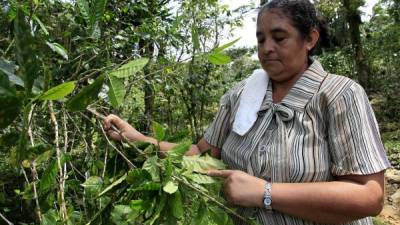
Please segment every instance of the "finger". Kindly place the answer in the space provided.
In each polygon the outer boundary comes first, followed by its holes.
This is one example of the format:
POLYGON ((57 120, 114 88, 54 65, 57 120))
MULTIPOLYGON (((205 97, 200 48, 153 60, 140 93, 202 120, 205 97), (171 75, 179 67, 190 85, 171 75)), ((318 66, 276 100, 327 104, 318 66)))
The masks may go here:
POLYGON ((108 130, 107 132, 110 137, 115 140, 121 140, 121 137, 119 133, 115 131, 111 130, 108 130))
POLYGON ((111 114, 107 116, 104 120, 104 128, 108 130, 112 128, 111 127, 112 125, 116 125, 118 128, 120 123, 121 124, 122 121, 118 116, 111 114))
POLYGON ((209 170, 207 173, 208 176, 217 177, 221 177, 226 178, 230 176, 234 171, 232 170, 209 170))

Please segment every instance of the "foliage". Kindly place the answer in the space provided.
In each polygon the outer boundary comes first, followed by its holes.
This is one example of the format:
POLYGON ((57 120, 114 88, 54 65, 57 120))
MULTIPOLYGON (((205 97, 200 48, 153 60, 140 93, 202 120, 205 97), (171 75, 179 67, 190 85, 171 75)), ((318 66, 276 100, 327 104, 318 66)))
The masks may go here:
MULTIPOLYGON (((220 96, 237 82, 243 79, 260 65, 252 58, 256 49, 232 48, 236 37, 226 43, 222 41, 224 29, 233 29, 241 24, 241 17, 253 6, 243 6, 234 11, 214 0, 205 1, 201 0, 138 0, 134 1, 100 0, 54 1, 47 0, 32 1, 9 0, 0 2, 0 169, 2 173, 0 180, 0 213, 11 221, 21 224, 228 224, 230 209, 215 202, 225 203, 220 194, 220 183, 204 174, 210 168, 224 168, 223 163, 206 155, 188 157, 184 155, 192 143, 198 141, 215 114, 220 96), (98 115, 91 114, 86 108, 94 109, 105 115, 111 113, 118 114, 140 130, 155 137, 158 141, 167 140, 181 143, 165 156, 159 155, 158 146, 144 143, 112 143, 105 137, 98 115), (152 130, 143 125, 148 121, 152 130)), ((398 0, 383 0, 374 7, 374 17, 362 26, 361 38, 373 73, 370 77, 378 120, 384 122, 384 138, 390 153, 398 153, 398 121, 400 117, 398 88, 399 54, 400 54, 398 0)), ((340 1, 320 1, 320 6, 333 30, 334 45, 319 57, 328 71, 357 79, 352 48, 346 30, 346 23, 340 1)))

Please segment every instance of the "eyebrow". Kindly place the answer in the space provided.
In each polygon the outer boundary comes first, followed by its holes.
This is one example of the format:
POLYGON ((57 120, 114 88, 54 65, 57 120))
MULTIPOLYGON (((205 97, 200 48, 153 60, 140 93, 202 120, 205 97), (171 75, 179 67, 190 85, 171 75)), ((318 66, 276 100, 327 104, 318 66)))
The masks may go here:
MULTIPOLYGON (((286 33, 284 34, 288 33, 287 30, 277 27, 279 28, 275 28, 271 30, 271 33, 286 33)), ((263 34, 263 32, 259 31, 256 32, 256 37, 262 36, 263 34)))

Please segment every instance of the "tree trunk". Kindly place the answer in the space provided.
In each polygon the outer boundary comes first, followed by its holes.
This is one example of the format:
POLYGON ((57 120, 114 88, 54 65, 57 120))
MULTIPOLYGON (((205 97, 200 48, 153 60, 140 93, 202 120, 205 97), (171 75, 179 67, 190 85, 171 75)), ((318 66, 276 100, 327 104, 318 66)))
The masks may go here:
POLYGON ((362 4, 355 4, 348 0, 343 0, 342 2, 344 7, 346 11, 346 19, 349 26, 350 38, 352 46, 354 50, 355 61, 356 65, 358 81, 365 89, 368 93, 370 87, 369 83, 369 79, 370 69, 367 63, 367 59, 363 50, 363 46, 361 40, 361 35, 360 31, 361 19, 360 13, 357 8, 362 4))

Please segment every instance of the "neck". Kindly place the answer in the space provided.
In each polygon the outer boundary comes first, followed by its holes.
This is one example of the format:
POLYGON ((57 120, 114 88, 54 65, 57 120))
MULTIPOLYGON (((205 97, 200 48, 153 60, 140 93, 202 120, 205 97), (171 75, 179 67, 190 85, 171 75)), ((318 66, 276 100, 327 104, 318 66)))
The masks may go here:
POLYGON ((274 103, 278 103, 282 101, 285 96, 287 95, 290 90, 295 84, 300 77, 301 77, 308 67, 308 65, 309 64, 305 63, 299 72, 292 76, 289 77, 292 77, 288 80, 282 81, 277 81, 271 80, 272 84, 273 97, 273 101, 274 103))

